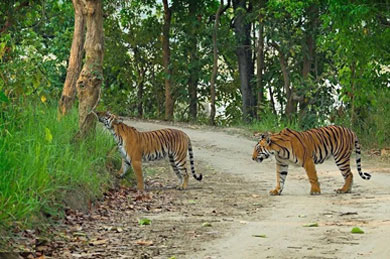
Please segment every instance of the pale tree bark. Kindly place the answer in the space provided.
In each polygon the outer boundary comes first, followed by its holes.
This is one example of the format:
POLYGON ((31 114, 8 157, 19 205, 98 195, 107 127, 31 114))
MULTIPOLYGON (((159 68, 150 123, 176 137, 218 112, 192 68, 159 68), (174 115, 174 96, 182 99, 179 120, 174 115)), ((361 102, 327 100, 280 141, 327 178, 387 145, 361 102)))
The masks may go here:
POLYGON ((82 60, 84 52, 85 27, 85 19, 83 13, 83 8, 81 0, 72 0, 75 14, 74 21, 74 30, 72 43, 66 77, 61 97, 59 101, 58 114, 59 118, 63 117, 72 108, 76 94, 76 83, 80 73, 81 69, 82 60))
POLYGON ((274 115, 277 115, 275 102, 274 97, 273 91, 272 90, 272 86, 270 85, 268 85, 268 88, 270 96, 270 104, 272 111, 274 115))
POLYGON ((210 113, 209 122, 211 125, 215 125, 216 106, 215 101, 216 103, 216 91, 215 84, 218 71, 218 51, 217 38, 218 30, 219 26, 220 16, 223 12, 225 10, 229 7, 230 1, 231 0, 228 0, 228 4, 224 9, 224 0, 221 0, 220 3, 219 7, 217 10, 215 18, 214 27, 212 35, 213 49, 213 68, 211 76, 210 85, 210 100, 211 106, 210 113))
POLYGON ((102 0, 83 0, 86 19, 87 30, 86 35, 85 46, 84 44, 86 59, 76 85, 79 102, 79 131, 78 136, 83 137, 91 133, 95 129, 96 121, 96 117, 92 112, 96 107, 100 97, 101 85, 103 81, 103 67, 102 69, 103 61, 103 27, 102 4, 102 0))
MULTIPOLYGON (((264 59, 264 27, 263 16, 260 12, 259 19, 259 33, 257 51, 256 62, 256 66, 257 72, 256 70, 257 82, 257 92, 258 90, 257 103, 258 111, 260 111, 263 102, 264 90, 263 81, 264 59)), ((261 11, 265 4, 265 0, 261 0, 260 3, 260 9, 261 11)), ((259 114, 257 114, 259 120, 259 114)))
POLYGON ((172 71, 170 67, 170 54, 169 35, 171 19, 171 9, 168 5, 168 0, 163 0, 164 12, 164 21, 162 35, 163 63, 165 75, 165 120, 173 120, 174 102, 172 96, 171 89, 171 85, 172 71))

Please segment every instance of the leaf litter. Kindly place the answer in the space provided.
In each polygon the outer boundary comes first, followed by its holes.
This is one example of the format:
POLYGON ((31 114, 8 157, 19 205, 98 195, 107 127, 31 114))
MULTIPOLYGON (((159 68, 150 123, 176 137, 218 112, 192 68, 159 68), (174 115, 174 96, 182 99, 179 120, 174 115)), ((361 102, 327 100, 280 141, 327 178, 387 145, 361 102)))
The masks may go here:
POLYGON ((21 232, 20 237, 9 240, 9 246, 20 255, 25 258, 49 257, 54 258, 118 258, 122 257, 135 258, 173 258, 187 254, 195 253, 202 248, 200 244, 216 238, 235 223, 230 219, 245 220, 256 212, 258 206, 253 206, 254 202, 261 205, 258 195, 251 195, 259 189, 256 183, 244 181, 233 176, 208 171, 204 166, 199 168, 207 174, 208 180, 203 182, 190 181, 189 190, 180 191, 166 186, 175 186, 176 181, 167 165, 157 174, 152 176, 152 182, 146 177, 145 182, 150 189, 146 195, 139 195, 135 189, 123 186, 109 189, 100 200, 95 202, 89 211, 85 212, 70 209, 66 209, 64 218, 55 225, 48 227, 43 231, 36 229, 21 232), (146 227, 152 223, 154 227, 146 227), (211 225, 214 230, 210 232, 211 225))

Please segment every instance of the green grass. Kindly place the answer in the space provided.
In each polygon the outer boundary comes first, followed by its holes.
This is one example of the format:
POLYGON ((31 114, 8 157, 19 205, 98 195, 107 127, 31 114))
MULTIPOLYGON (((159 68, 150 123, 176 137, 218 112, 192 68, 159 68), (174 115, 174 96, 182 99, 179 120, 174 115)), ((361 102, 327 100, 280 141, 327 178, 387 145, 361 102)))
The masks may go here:
POLYGON ((48 215, 54 217, 61 216, 61 209, 66 203, 67 197, 78 191, 82 192, 86 199, 94 199, 100 196, 104 190, 110 183, 110 176, 105 170, 105 163, 108 152, 114 147, 113 138, 102 131, 101 127, 97 127, 96 136, 79 142, 72 140, 78 128, 78 112, 74 110, 67 116, 58 122, 56 108, 44 104, 19 106, 11 104, 4 109, 0 111, 0 230, 22 229, 34 226, 45 221, 48 215))
POLYGON ((285 128, 290 128, 296 130, 302 130, 299 124, 296 120, 288 121, 288 120, 275 115, 272 113, 267 113, 269 114, 264 114, 261 119, 261 120, 254 121, 251 123, 244 126, 253 132, 269 132, 276 133, 280 131, 285 128))

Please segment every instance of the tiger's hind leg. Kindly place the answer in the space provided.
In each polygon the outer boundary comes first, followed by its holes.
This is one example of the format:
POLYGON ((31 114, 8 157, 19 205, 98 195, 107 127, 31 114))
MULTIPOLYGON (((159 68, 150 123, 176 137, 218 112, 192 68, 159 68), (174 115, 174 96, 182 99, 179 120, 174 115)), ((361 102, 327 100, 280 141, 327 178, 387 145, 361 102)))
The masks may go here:
POLYGON ((180 157, 182 157, 181 161, 177 161, 176 164, 181 176, 183 180, 179 186, 178 185, 178 189, 186 189, 188 185, 189 175, 187 170, 186 159, 186 154, 185 154, 180 157))
POLYGON ((349 154, 341 154, 335 157, 336 164, 341 172, 342 175, 345 181, 345 182, 342 188, 336 190, 337 193, 350 193, 352 189, 353 181, 353 175, 351 171, 350 165, 350 161, 351 151, 349 151, 349 154))
POLYGON ((183 171, 182 175, 184 179, 182 183, 179 187, 179 189, 181 189, 182 190, 187 188, 188 186, 189 175, 188 174, 187 169, 184 165, 184 168, 180 169, 179 169, 182 173, 183 171))
POLYGON ((185 177, 183 182, 183 176, 182 176, 179 164, 179 161, 178 163, 173 155, 169 155, 169 160, 174 172, 176 172, 175 173, 179 180, 178 189, 182 189, 186 187, 187 187, 188 181, 188 174, 186 179, 185 177))

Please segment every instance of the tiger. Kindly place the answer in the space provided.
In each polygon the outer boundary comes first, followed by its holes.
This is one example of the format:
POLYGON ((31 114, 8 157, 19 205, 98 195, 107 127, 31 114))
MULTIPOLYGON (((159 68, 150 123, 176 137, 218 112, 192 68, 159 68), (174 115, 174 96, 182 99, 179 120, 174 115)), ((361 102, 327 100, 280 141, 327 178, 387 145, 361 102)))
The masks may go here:
POLYGON ((276 161, 276 188, 270 191, 270 195, 281 195, 288 172, 288 164, 293 163, 302 166, 305 170, 311 185, 310 195, 317 195, 321 193, 320 186, 317 175, 315 164, 320 164, 332 156, 345 181, 343 186, 335 191, 338 193, 348 193, 352 191, 353 177, 350 166, 350 159, 353 148, 355 148, 357 169, 360 176, 365 180, 370 180, 371 174, 361 171, 361 148, 356 134, 351 130, 347 128, 333 125, 319 128, 316 128, 300 132, 287 128, 275 134, 267 133, 264 134, 256 133, 255 136, 260 138, 253 151, 252 159, 259 163, 273 155, 276 161))
POLYGON ((188 149, 192 175, 197 181, 202 181, 202 174, 197 175, 195 171, 194 161, 194 157, 190 138, 187 134, 180 130, 170 128, 151 131, 141 132, 133 127, 127 125, 117 116, 107 111, 95 111, 98 121, 102 123, 112 134, 118 146, 122 159, 122 164, 121 168, 117 174, 122 179, 131 165, 136 176, 137 186, 138 191, 144 192, 144 184, 142 168, 142 161, 149 161, 158 160, 168 156, 171 165, 175 173, 179 179, 178 189, 187 189, 189 177, 186 164, 188 149))

